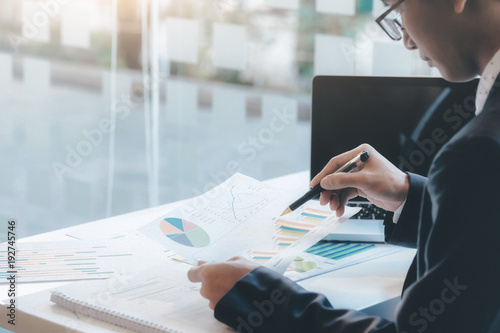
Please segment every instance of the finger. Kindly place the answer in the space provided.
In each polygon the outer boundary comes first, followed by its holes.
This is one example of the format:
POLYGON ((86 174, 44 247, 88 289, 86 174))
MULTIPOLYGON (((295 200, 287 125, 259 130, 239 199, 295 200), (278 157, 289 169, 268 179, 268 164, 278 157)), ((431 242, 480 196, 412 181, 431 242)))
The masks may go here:
POLYGON ((341 192, 340 199, 340 200, 336 214, 338 217, 343 216, 343 215, 345 211, 345 205, 346 207, 348 201, 353 198, 357 196, 358 194, 357 190, 352 188, 341 192))
POLYGON ((331 198, 334 193, 335 192, 329 191, 322 191, 320 195, 320 204, 324 206, 325 205, 327 205, 330 201, 331 198))
POLYGON ((330 198, 330 207, 334 207, 336 208, 331 210, 336 210, 338 208, 340 200, 339 193, 335 192, 333 192, 330 198))
POLYGON ((205 268, 202 266, 196 266, 198 267, 193 267, 189 270, 187 275, 188 275, 189 282, 190 281, 194 283, 198 282, 202 282, 202 270, 205 268))
POLYGON ((367 179, 366 172, 360 171, 361 172, 347 173, 337 173, 329 175, 325 177, 321 180, 321 186, 326 190, 337 190, 349 188, 362 188, 366 187, 367 179))
POLYGON ((207 263, 207 261, 200 259, 198 259, 198 266, 201 266, 207 263))
MULTIPOLYGON (((332 202, 329 203, 330 208, 332 211, 336 211, 337 212, 339 208, 338 202, 337 204, 336 204, 332 202)), ((338 217, 338 212, 337 215, 338 217)))
POLYGON ((333 211, 337 211, 339 207, 340 203, 340 199, 339 194, 335 194, 337 195, 333 195, 332 198, 329 203, 330 209, 333 211))
POLYGON ((230 259, 226 261, 237 261, 242 259, 242 257, 240 256, 236 256, 234 257, 233 257, 230 259))
POLYGON ((346 206, 349 200, 358 196, 358 192, 357 189, 353 188, 352 188, 342 191, 339 199, 339 205, 346 206))
POLYGON ((211 300, 210 299, 210 297, 208 289, 205 284, 203 284, 199 291, 201 296, 204 298, 211 300))
POLYGON ((360 146, 353 150, 346 152, 335 157, 331 159, 318 175, 313 178, 310 184, 311 188, 317 185, 326 176, 331 174, 356 156, 363 151, 363 147, 360 146))
POLYGON ((338 217, 342 217, 345 211, 345 207, 341 206, 343 207, 339 206, 336 210, 335 213, 336 211, 336 216, 338 217))
POLYGON ((215 305, 217 305, 212 302, 209 303, 209 308, 213 310, 215 309, 215 305))

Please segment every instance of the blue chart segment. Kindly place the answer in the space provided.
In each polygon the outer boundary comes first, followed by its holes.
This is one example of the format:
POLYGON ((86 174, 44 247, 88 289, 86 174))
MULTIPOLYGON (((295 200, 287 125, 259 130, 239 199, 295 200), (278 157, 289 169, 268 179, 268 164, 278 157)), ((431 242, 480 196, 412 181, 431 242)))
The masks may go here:
POLYGON ((159 227, 162 233, 168 238, 176 242, 185 246, 198 248, 208 246, 210 243, 210 238, 207 232, 200 227, 193 223, 183 219, 177 218, 166 218, 160 221, 159 227))
POLYGON ((362 244, 326 242, 321 242, 306 250, 307 254, 308 253, 335 260, 339 260, 359 253, 375 247, 375 245, 371 244, 362 244))

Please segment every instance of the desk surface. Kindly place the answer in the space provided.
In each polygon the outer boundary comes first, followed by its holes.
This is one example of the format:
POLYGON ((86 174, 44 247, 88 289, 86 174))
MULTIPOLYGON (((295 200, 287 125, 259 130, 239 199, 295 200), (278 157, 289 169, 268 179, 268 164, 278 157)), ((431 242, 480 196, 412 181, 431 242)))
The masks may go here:
MULTIPOLYGON (((365 309, 398 297, 401 292, 405 276, 416 251, 408 249, 404 249, 397 253, 319 276, 300 282, 302 286, 309 290, 322 293, 326 295, 334 307, 340 308, 365 309)), ((31 242, 69 240, 73 239, 65 234, 93 230, 99 230, 100 238, 106 238, 107 233, 112 236, 118 225, 123 232, 131 232, 168 211, 181 205, 184 201, 172 203, 152 208, 54 231, 22 239, 20 242, 31 242), (123 230, 125 224, 128 230, 123 230)), ((308 187, 308 172, 302 172, 266 181, 267 184, 300 194, 308 187)), ((52 283, 26 283, 20 284, 18 297, 54 288, 69 283, 67 282, 56 282, 52 283)), ((1 284, 0 289, 0 295, 6 298, 8 288, 7 284, 1 284)), ((45 317, 43 307, 34 315, 45 317)), ((3 320, 0 325, 8 328, 3 320)), ((122 331, 116 328, 112 331, 122 331)), ((36 319, 30 318, 31 323, 36 319)), ((47 297, 47 304, 51 303, 47 297)))

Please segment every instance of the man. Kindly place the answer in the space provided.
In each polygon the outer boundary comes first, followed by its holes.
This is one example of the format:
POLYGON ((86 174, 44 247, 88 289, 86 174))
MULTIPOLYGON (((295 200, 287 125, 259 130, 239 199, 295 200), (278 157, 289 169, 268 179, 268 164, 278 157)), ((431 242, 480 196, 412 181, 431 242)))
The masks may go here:
POLYGON ((321 194, 321 204, 328 204, 341 215, 349 198, 360 195, 396 214, 386 222, 386 232, 390 243, 416 247, 418 251, 406 280, 401 303, 394 322, 350 310, 333 309, 324 296, 306 291, 291 281, 268 270, 241 259, 218 264, 201 264, 187 274, 192 282, 202 282, 201 295, 209 299, 217 319, 241 331, 272 332, 500 332, 500 218, 495 209, 500 202, 500 49, 500 0, 386 0, 392 11, 400 12, 400 19, 378 20, 393 39, 398 39, 397 24, 407 49, 419 51, 421 57, 431 65, 437 67, 445 78, 452 81, 465 81, 481 74, 481 81, 478 88, 476 117, 451 139, 437 154, 430 169, 428 179, 412 174, 404 174, 369 146, 365 145, 332 159, 322 172, 313 179, 311 187, 319 183, 327 190, 321 194), (360 172, 349 174, 330 174, 362 150, 368 150, 371 154, 370 160, 360 172), (267 306, 262 322, 252 326, 245 321, 256 306, 267 306))

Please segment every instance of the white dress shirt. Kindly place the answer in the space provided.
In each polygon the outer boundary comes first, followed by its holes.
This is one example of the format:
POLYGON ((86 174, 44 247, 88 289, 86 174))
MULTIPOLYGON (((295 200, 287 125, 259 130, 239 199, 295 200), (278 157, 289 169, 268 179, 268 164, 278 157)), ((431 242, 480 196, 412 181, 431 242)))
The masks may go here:
POLYGON ((482 75, 480 80, 476 97, 476 115, 478 115, 482 112, 487 99, 490 92, 497 78, 500 73, 500 48, 490 61, 486 67, 482 75))
MULTIPOLYGON (((497 78, 500 73, 500 48, 489 62, 482 74, 478 87, 476 98, 476 116, 480 114, 483 110, 487 99, 492 89, 497 78)), ((393 221, 395 223, 397 223, 404 207, 406 200, 405 200, 398 209, 394 212, 393 221)))

